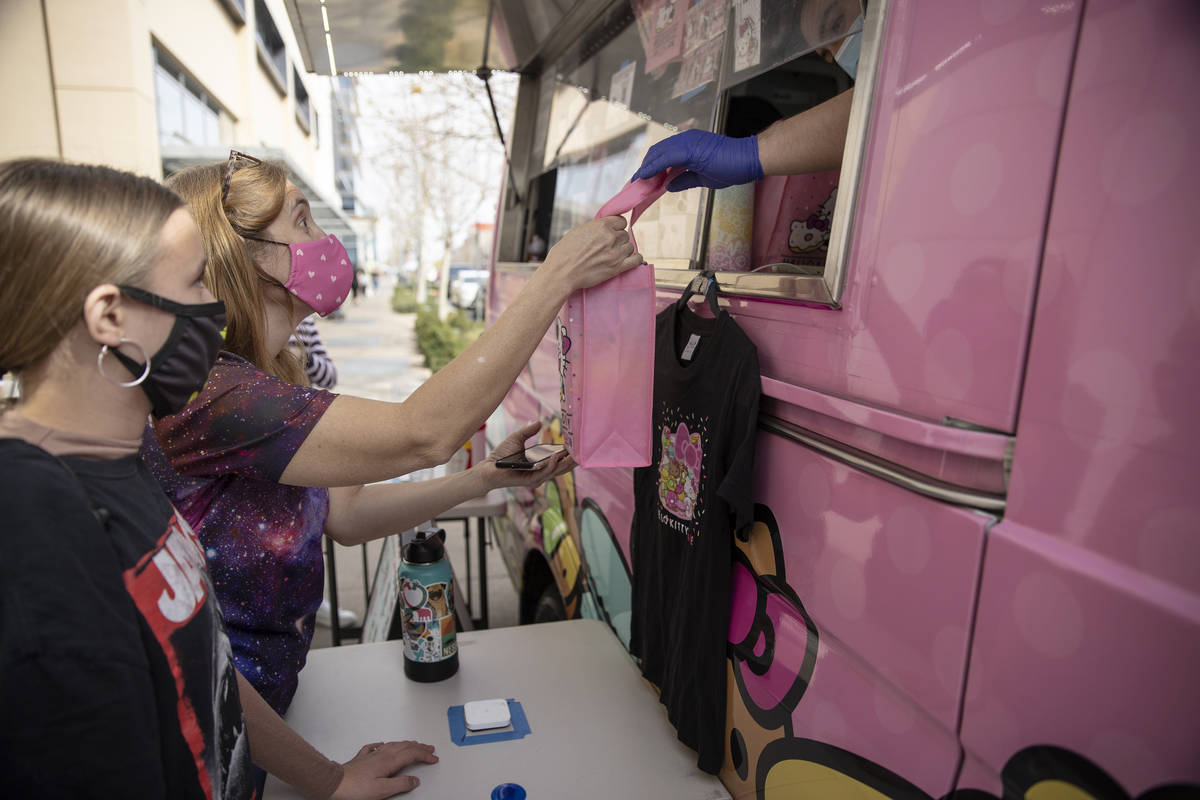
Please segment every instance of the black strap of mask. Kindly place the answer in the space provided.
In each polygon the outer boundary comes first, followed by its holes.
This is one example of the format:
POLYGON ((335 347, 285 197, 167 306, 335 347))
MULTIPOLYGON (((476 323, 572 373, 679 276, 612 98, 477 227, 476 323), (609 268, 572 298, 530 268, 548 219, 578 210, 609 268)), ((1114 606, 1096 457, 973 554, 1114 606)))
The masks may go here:
MULTIPOLYGON (((157 383, 148 380, 138 385, 151 400, 152 410, 156 417, 160 417, 164 414, 162 410, 169 402, 157 383)), ((170 332, 167 339, 157 353, 148 357, 150 361, 150 368, 153 369, 154 359, 165 353, 173 352, 186 330, 186 323, 177 318, 170 332)), ((138 362, 116 348, 110 348, 109 352, 135 377, 146 371, 147 365, 138 362)))
POLYGON ((203 304, 184 304, 176 302, 136 287, 125 285, 117 285, 122 293, 135 300, 167 312, 182 316, 212 316, 216 314, 225 312, 225 304, 220 301, 203 304))
MULTIPOLYGON (((266 272, 252 259, 251 260, 260 281, 279 288, 284 292, 288 305, 289 314, 294 311, 294 303, 292 294, 285 284, 266 272)), ((247 240, 278 245, 288 247, 290 253, 290 245, 277 241, 243 234, 239 232, 238 235, 247 240)))

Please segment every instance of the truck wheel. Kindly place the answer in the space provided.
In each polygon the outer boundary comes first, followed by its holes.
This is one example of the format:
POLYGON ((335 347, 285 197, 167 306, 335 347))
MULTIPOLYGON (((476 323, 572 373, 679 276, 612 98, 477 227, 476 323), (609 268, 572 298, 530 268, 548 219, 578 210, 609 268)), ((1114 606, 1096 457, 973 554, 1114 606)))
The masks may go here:
POLYGON ((538 623, 560 621, 567 619, 563 601, 556 587, 552 584, 545 589, 536 603, 533 622, 538 623))

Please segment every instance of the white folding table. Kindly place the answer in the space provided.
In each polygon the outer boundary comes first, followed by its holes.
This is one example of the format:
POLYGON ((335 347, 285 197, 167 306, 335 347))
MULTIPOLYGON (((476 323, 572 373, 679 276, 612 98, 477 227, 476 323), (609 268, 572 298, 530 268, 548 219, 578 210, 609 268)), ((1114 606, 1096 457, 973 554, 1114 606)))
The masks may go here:
MULTIPOLYGON (((409 769, 422 781, 413 797, 486 800, 500 783, 517 783, 526 789, 529 800, 652 798, 656 800, 727 800, 730 796, 718 779, 697 769, 695 752, 680 743, 656 696, 610 629, 598 620, 571 621, 476 631, 460 634, 460 670, 452 678, 426 685, 405 678, 401 640, 314 650, 300 675, 298 692, 285 719, 328 757, 344 762, 369 742, 413 739, 434 745, 441 762, 409 769), (468 701, 499 697, 520 701, 531 732, 521 739, 463 746, 452 743, 447 710, 468 701)), ((299 798, 297 792, 271 777, 265 791, 266 798, 299 798)))

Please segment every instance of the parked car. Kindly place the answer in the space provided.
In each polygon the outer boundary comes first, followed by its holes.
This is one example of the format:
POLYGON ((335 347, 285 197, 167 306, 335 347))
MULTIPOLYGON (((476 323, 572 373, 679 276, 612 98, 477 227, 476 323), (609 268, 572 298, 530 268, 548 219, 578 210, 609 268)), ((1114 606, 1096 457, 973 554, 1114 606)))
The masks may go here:
POLYGON ((488 277, 488 270, 471 268, 459 270, 456 275, 455 267, 451 267, 451 272, 449 288, 449 299, 452 305, 465 310, 470 310, 478 318, 482 318, 486 293, 486 288, 488 277))

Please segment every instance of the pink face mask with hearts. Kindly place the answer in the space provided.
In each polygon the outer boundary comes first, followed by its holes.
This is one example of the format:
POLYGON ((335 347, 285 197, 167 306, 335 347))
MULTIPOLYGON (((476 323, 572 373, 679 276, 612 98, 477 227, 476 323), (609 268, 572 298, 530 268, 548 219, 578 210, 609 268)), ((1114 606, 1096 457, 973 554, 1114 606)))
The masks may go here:
POLYGON ((290 272, 284 287, 319 314, 325 316, 340 307, 349 293, 354 269, 347 251, 335 235, 327 235, 321 239, 292 244, 248 236, 244 238, 287 247, 291 253, 290 272))

